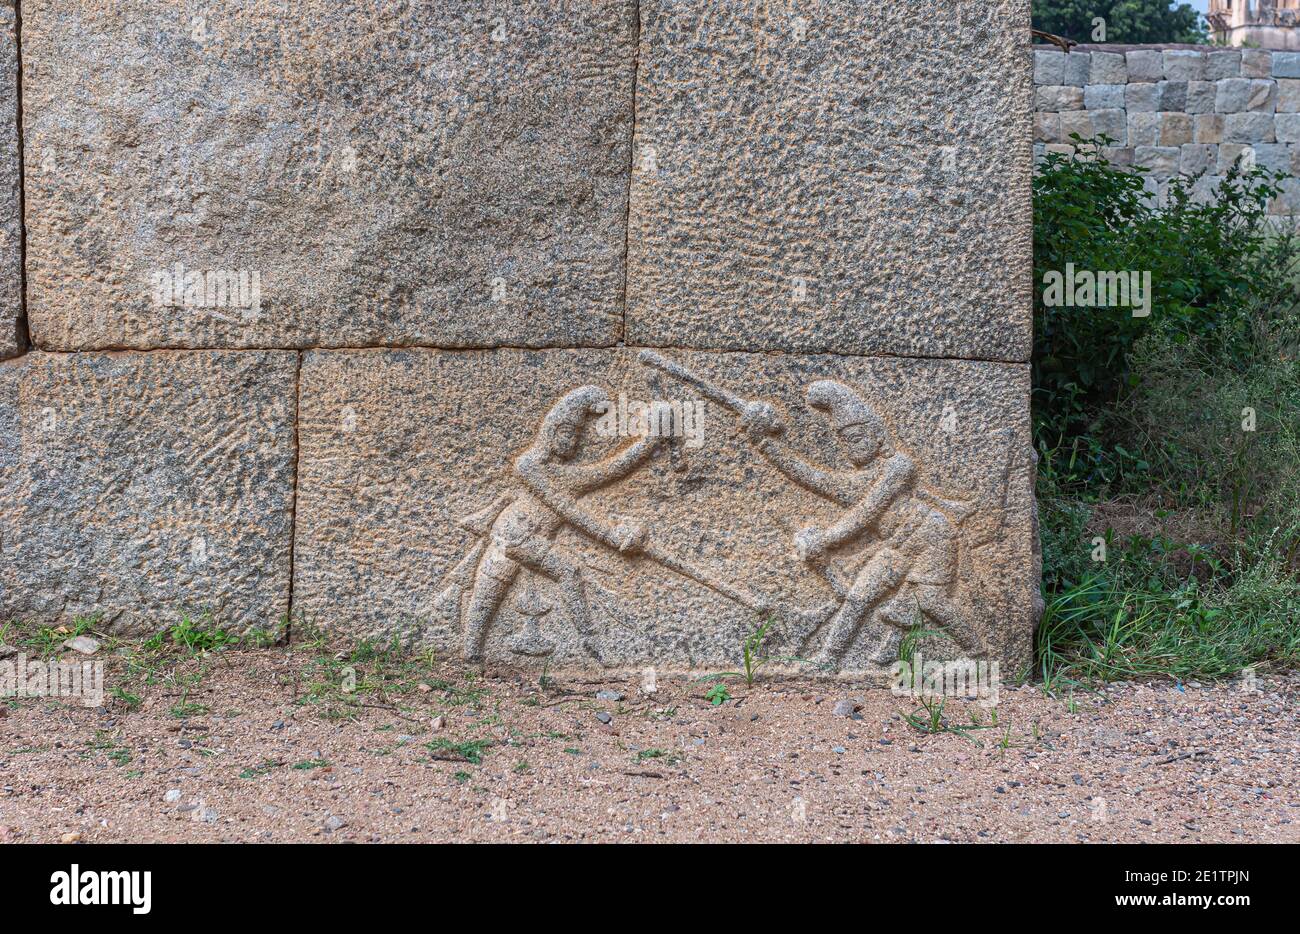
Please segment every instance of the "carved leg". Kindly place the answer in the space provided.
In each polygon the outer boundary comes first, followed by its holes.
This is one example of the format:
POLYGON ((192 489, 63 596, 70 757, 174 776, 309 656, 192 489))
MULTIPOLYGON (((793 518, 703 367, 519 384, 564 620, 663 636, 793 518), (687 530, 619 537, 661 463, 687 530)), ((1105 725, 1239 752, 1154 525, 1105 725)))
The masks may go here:
POLYGON ((903 634, 902 630, 888 625, 881 639, 870 651, 868 655, 869 660, 875 663, 884 665, 898 660, 898 653, 903 634))
POLYGON ((475 576, 473 589, 466 614, 466 621, 464 633, 464 657, 467 662, 481 662, 488 629, 519 570, 519 565, 506 559, 497 559, 495 569, 500 576, 493 576, 480 571, 475 576))
POLYGON ((957 606, 951 601, 943 585, 917 586, 917 599, 923 614, 938 623, 946 634, 965 652, 972 657, 980 657, 987 653, 983 640, 969 625, 957 606))
POLYGON ((842 606, 831 622, 830 631, 822 648, 812 660, 815 667, 835 670, 839 668, 843 657, 861 629, 863 623, 883 598, 896 587, 902 577, 899 555, 887 549, 874 556, 860 571, 842 606))
POLYGON ((584 636, 583 645, 592 656, 603 663, 596 625, 592 619, 587 599, 581 565, 558 548, 552 548, 533 569, 557 584, 561 598, 576 629, 584 636))
POLYGON ((878 611, 877 617, 886 627, 880 640, 870 654, 871 660, 883 664, 896 661, 903 635, 923 622, 923 614, 917 598, 910 588, 905 585, 878 611))

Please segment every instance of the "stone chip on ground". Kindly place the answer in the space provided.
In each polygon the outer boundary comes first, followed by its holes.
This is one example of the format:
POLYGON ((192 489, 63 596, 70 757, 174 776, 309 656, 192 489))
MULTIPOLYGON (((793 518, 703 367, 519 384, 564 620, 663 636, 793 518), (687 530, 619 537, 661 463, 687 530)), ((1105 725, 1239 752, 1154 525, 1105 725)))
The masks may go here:
POLYGON ((68 640, 64 642, 64 647, 78 653, 88 655, 94 654, 99 650, 100 646, 99 640, 83 635, 68 640))

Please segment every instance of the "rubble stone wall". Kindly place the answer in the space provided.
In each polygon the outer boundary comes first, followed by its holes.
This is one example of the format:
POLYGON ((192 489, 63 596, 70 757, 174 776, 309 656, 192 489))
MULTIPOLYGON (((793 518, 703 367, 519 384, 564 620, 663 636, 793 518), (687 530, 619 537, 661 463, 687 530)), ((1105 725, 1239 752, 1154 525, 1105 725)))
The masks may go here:
POLYGON ((1148 190, 1156 200, 1162 199, 1172 177, 1195 177, 1194 189, 1204 194, 1216 187, 1234 163, 1241 161, 1289 176, 1269 210, 1278 215, 1300 215, 1300 52, 1240 49, 1134 46, 1079 46, 1067 54, 1057 49, 1034 49, 1034 148, 1036 159, 1049 152, 1074 152, 1073 133, 1087 141, 1103 135, 1113 140, 1102 152, 1112 163, 1146 167, 1148 190))

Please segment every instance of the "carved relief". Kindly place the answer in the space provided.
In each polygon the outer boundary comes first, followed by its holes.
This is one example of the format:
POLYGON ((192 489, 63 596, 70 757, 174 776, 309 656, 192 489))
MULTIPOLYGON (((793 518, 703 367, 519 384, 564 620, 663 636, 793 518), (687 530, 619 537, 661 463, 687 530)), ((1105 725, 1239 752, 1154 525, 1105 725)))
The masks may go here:
MULTIPOLYGON (((481 660, 487 632, 521 568, 553 581, 576 629, 584 636, 583 645, 594 658, 601 660, 598 633, 593 625, 580 562, 553 543, 556 535, 566 524, 619 553, 635 553, 645 540, 645 529, 638 525, 613 525, 580 502, 581 497, 631 473, 651 455, 661 439, 646 437, 593 465, 575 463, 585 423, 604 412, 610 401, 603 389, 586 385, 566 393, 545 416, 535 441, 514 463, 517 487, 484 510, 462 521, 462 525, 480 537, 453 571, 450 582, 439 601, 459 606, 468 588, 468 603, 463 610, 464 658, 473 661, 481 660)), ((519 648, 532 654, 543 644, 526 630, 519 648)))
POLYGON ((757 461, 768 463, 787 480, 837 508, 833 521, 805 521, 791 534, 789 558, 829 587, 831 598, 809 606, 790 606, 684 559, 655 541, 653 525, 614 519, 592 494, 638 473, 670 439, 663 435, 641 436, 595 462, 583 460, 586 429, 613 405, 608 392, 591 384, 568 391, 547 412, 532 443, 513 463, 512 488, 458 523, 474 537, 444 581, 436 605, 460 627, 464 659, 478 661, 511 593, 524 624, 504 642, 511 653, 544 657, 556 648, 544 631, 558 605, 581 636, 582 647, 593 660, 612 665, 604 646, 607 614, 593 612, 583 557, 555 540, 567 528, 606 551, 662 566, 760 616, 775 618, 774 638, 786 650, 824 670, 841 671, 846 653, 867 626, 876 636, 867 657, 879 665, 895 660, 903 634, 917 626, 943 634, 964 656, 982 657, 989 651, 980 633, 991 614, 972 583, 971 557, 997 541, 1014 460, 1010 455, 1011 432, 1005 431, 1006 457, 1001 475, 990 478, 989 488, 958 499, 930 486, 915 458, 901 447, 883 418, 854 386, 832 379, 815 379, 806 386, 804 400, 810 417, 826 420, 845 453, 846 464, 815 463, 788 440, 791 418, 773 402, 744 398, 664 355, 648 350, 638 354, 638 363, 695 391, 737 419, 757 461), (555 593, 554 603, 538 595, 538 583, 555 593))

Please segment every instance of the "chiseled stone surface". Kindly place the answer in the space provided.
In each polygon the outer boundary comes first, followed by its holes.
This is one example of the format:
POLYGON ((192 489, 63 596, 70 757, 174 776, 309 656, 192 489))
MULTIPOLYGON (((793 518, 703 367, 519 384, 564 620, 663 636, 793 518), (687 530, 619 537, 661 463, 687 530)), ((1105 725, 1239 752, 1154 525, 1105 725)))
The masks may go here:
MULTIPOLYGON (((1031 122, 1033 61, 1023 45, 1030 18, 1027 0, 1001 0, 944 7, 942 29, 910 5, 882 0, 820 0, 768 3, 751 0, 642 0, 629 232, 628 343, 742 350, 770 349, 1028 360, 1031 338, 1031 122)), ((1040 56, 1039 71, 1056 73, 1040 56)))
POLYGON ((17 129, 17 102, 18 86, 15 12, 9 0, 0 5, 0 361, 22 352, 26 344, 22 322, 21 268, 22 264, 20 183, 21 179, 17 129))
POLYGON ((195 0, 28 0, 23 6, 30 315, 33 340, 44 349, 203 347, 609 345, 620 338, 636 25, 633 0, 432 0, 423 3, 242 0, 216 5, 195 0), (208 271, 232 275, 240 301, 198 290, 155 288, 154 275, 174 272, 163 284, 208 271))
POLYGON ((774 654, 797 654, 845 674, 871 673, 896 657, 898 633, 924 612, 926 658, 989 656, 1017 669, 1029 660, 1037 587, 1028 406, 1029 374, 1025 364, 863 357, 623 349, 453 351, 419 350, 308 351, 301 371, 300 464, 295 551, 295 614, 360 635, 403 638, 462 657, 539 667, 699 669, 739 664, 742 640, 767 608, 777 618, 769 648, 774 654), (674 402, 699 419, 682 419, 677 437, 646 440, 637 432, 636 402, 674 402))
POLYGON ((149 353, 28 354, 0 364, 0 619, 66 623, 80 615, 99 614, 103 624, 123 632, 148 632, 178 620, 182 614, 212 613, 213 620, 233 629, 273 625, 288 613, 293 476, 296 448, 293 428, 297 355, 291 352, 164 351, 149 353))

